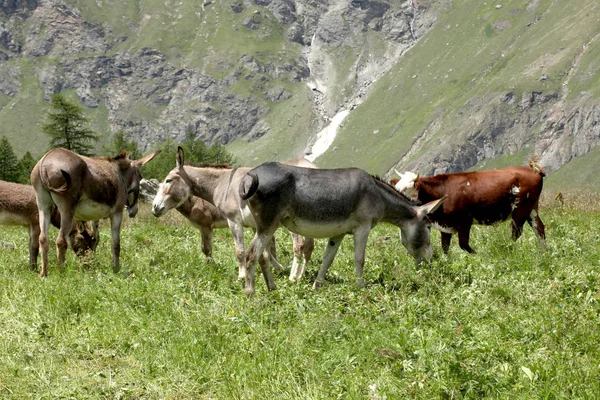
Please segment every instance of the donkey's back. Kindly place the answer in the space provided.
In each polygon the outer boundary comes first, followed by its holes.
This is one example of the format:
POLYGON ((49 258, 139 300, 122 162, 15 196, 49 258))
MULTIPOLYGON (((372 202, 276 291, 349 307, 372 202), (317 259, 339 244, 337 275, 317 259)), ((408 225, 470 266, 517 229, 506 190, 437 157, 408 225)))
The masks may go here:
MULTIPOLYGON (((265 163, 248 173, 240 185, 240 197, 249 202, 251 208, 259 209, 261 218, 272 218, 280 219, 281 223, 293 232, 310 237, 325 238, 350 233, 359 225, 368 220, 376 221, 382 217, 383 210, 377 196, 377 192, 372 179, 365 171, 356 168, 340 169, 314 169, 302 168, 275 163, 265 163)), ((254 213, 255 219, 258 213, 254 213)))

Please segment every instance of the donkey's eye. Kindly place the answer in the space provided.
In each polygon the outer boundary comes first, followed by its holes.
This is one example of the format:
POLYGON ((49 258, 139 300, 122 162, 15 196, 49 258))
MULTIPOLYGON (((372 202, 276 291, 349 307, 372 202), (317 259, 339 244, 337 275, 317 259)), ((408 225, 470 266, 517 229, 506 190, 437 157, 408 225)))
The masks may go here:
POLYGON ((167 184, 172 182, 172 179, 165 179, 165 183, 167 184))

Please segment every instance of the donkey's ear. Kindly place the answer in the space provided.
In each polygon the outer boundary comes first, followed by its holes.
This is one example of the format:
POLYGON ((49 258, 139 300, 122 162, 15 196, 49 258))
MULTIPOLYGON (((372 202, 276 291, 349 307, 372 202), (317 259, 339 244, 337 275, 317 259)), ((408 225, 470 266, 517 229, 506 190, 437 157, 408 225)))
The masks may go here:
POLYGON ((179 169, 183 168, 184 164, 184 151, 182 147, 180 146, 178 146, 176 158, 176 165, 178 169, 179 169))
POLYGON ((159 150, 155 152, 147 155, 137 160, 133 161, 133 164, 137 167, 139 168, 146 164, 146 163, 150 161, 156 156, 161 153, 162 150, 159 150))
POLYGON ((441 198, 427 203, 422 206, 418 207, 418 213, 419 217, 424 218, 425 216, 434 212, 442 205, 447 196, 445 196, 441 198))

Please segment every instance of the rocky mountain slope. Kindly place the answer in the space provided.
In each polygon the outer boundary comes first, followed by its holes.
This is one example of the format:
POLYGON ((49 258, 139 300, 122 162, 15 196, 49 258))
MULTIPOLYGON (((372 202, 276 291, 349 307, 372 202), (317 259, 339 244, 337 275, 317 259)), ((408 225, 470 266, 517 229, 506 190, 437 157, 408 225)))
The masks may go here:
POLYGON ((589 157, 593 164, 599 139, 600 56, 600 4, 595 0, 581 0, 575 7, 559 0, 509 0, 495 3, 475 0, 225 0, 204 2, 143 0, 11 0, 0 3, 0 134, 9 136, 17 152, 43 153, 47 142, 40 131, 50 94, 60 91, 83 103, 96 131, 109 134, 123 129, 146 150, 168 136, 181 141, 189 131, 206 142, 218 140, 229 146, 241 164, 252 165, 271 159, 281 160, 311 153, 319 132, 338 116, 346 117, 316 162, 325 167, 358 165, 380 175, 398 168, 434 173, 522 163, 534 153, 551 172, 579 157, 589 157))

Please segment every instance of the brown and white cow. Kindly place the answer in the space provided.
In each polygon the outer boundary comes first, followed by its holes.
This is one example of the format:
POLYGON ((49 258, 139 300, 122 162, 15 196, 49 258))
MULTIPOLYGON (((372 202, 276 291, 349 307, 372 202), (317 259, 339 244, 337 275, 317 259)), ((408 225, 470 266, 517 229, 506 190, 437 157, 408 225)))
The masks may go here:
POLYGON ((521 236, 525 221, 531 226, 539 240, 541 246, 545 251, 545 227, 538 214, 538 203, 543 184, 544 170, 533 162, 530 168, 521 166, 487 171, 453 173, 422 177, 410 172, 400 174, 401 180, 390 180, 399 191, 423 204, 447 195, 444 205, 429 216, 434 228, 441 230, 442 250, 447 253, 450 245, 452 234, 458 234, 460 248, 470 253, 476 253, 469 245, 470 228, 474 224, 489 225, 512 218, 512 236, 515 241, 521 236))

